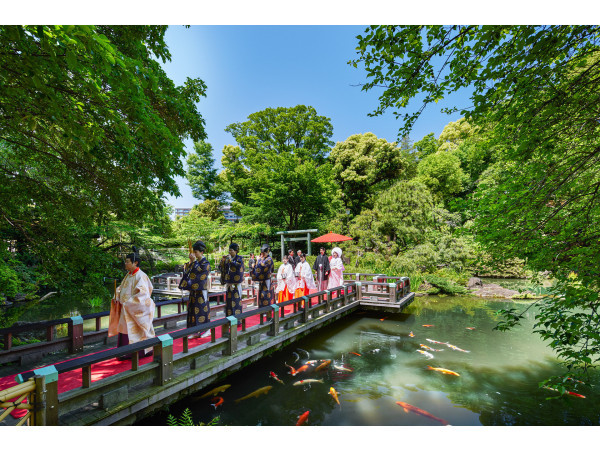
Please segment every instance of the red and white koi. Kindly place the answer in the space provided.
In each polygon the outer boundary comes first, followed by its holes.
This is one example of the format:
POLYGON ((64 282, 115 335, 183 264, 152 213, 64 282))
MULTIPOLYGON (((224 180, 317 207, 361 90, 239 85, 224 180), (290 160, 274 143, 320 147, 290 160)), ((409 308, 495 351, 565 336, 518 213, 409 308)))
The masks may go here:
POLYGON ((210 400, 215 403, 212 403, 211 406, 212 406, 216 409, 218 409, 216 408, 224 403, 224 399, 223 398, 219 396, 212 399, 210 400))
POLYGON ((269 375, 272 378, 278 382, 282 384, 284 384, 284 382, 280 379, 278 377, 275 373, 271 371, 269 375))
MULTIPOLYGON (((566 394, 580 398, 586 398, 585 396, 574 392, 569 391, 565 391, 565 395, 566 394)), ((546 389, 551 390, 556 392, 560 392, 556 389, 550 387, 544 386, 542 386, 546 389)))
POLYGON ((431 343, 442 345, 447 345, 447 343, 446 342, 442 342, 426 338, 427 341, 431 343))
POLYGON ((465 352, 465 353, 469 353, 471 351, 461 349, 456 346, 452 345, 448 343, 447 342, 446 346, 456 351, 465 352))
POLYGON ((474 330, 477 328, 473 327, 466 327, 467 330, 474 330))

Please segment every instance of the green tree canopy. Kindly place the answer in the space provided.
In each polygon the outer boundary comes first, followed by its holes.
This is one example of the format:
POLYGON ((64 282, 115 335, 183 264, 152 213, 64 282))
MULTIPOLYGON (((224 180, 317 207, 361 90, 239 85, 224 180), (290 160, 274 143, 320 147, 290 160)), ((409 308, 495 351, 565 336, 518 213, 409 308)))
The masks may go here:
POLYGON ((193 196, 200 200, 221 200, 224 195, 219 184, 217 169, 214 167, 215 161, 212 155, 213 149, 210 143, 204 141, 194 142, 194 153, 190 153, 187 158, 187 166, 186 177, 191 188, 193 196))
POLYGON ((350 209, 353 215, 357 215, 364 208, 372 207, 374 195, 392 185, 406 168, 408 164, 395 143, 390 143, 383 139, 379 139, 372 133, 351 135, 343 142, 338 142, 331 151, 329 158, 333 165, 333 172, 337 182, 341 186, 342 200, 346 208, 350 209))
POLYGON ((66 272, 80 273, 90 262, 100 234, 95 227, 115 218, 136 223, 149 216, 162 217, 164 208, 163 193, 179 194, 174 176, 182 173, 181 157, 184 153, 183 138, 205 139, 204 121, 195 107, 207 88, 200 79, 187 79, 183 86, 177 86, 167 77, 159 62, 170 60, 170 54, 164 40, 165 26, 0 26, 0 151, 0 239, 15 241, 18 255, 32 254, 45 270, 53 272, 55 281, 66 272))
POLYGON ((224 169, 219 176, 222 184, 236 201, 232 206, 243 215, 243 221, 260 222, 288 229, 296 229, 309 226, 321 215, 329 213, 330 197, 336 194, 336 189, 331 180, 331 170, 326 160, 332 129, 329 119, 316 113, 315 108, 299 105, 292 108, 270 108, 250 115, 247 121, 230 125, 225 129, 235 137, 238 146, 224 146, 222 162, 224 169))

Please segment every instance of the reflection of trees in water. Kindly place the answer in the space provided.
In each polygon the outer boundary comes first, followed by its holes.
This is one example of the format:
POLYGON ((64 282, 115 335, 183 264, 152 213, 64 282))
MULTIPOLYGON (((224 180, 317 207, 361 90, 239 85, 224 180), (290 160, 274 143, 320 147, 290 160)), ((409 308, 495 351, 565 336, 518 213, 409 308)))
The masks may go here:
POLYGON ((552 364, 530 363, 527 367, 519 366, 506 368, 502 371, 484 368, 475 371, 470 365, 453 364, 453 369, 459 373, 462 377, 450 379, 439 374, 432 373, 424 389, 447 392, 449 400, 455 405, 463 406, 480 415, 479 421, 484 425, 588 425, 600 423, 600 413, 596 407, 595 396, 589 389, 581 389, 580 392, 589 398, 583 399, 566 396, 555 400, 545 400, 555 393, 538 388, 538 382, 556 374, 556 366, 552 364))

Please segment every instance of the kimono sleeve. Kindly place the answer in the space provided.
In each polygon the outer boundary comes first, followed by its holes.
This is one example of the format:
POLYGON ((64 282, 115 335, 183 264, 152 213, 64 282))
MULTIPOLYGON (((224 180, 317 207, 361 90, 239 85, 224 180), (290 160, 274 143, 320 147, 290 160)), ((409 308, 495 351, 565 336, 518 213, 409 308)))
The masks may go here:
POLYGON ((253 281, 264 281, 270 279, 270 275, 272 271, 273 267, 273 262, 271 258, 266 260, 260 260, 255 266, 251 274, 253 281))

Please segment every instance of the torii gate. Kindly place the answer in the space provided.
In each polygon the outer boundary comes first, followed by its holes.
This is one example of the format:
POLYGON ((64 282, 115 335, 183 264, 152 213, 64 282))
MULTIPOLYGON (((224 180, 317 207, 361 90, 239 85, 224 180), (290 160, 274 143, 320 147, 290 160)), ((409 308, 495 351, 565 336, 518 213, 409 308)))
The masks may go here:
POLYGON ((307 230, 302 230, 280 231, 275 234, 281 235, 281 259, 283 260, 285 253, 285 241, 300 241, 307 240, 307 252, 308 256, 311 256, 311 233, 315 233, 318 232, 318 229, 311 229, 307 230), (306 233, 306 237, 285 238, 285 235, 303 234, 306 233))

